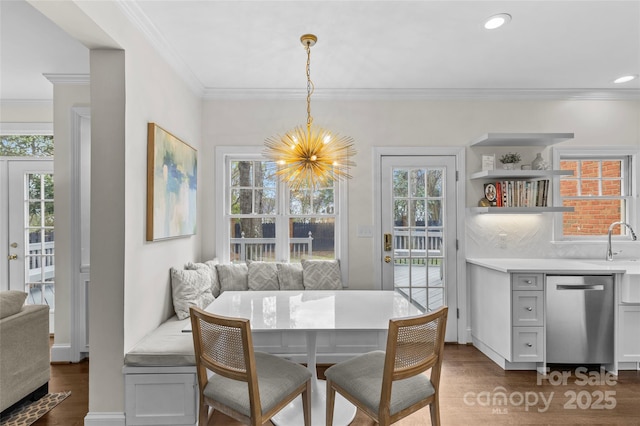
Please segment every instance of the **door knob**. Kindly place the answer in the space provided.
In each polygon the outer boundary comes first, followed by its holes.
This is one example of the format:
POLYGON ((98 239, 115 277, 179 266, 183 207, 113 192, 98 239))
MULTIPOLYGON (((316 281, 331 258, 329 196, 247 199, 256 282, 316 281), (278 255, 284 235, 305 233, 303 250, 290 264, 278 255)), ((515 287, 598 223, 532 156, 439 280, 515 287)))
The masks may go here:
POLYGON ((390 263, 391 261, 391 257, 387 255, 384 259, 385 263, 390 263))
POLYGON ((15 260, 19 257, 18 256, 17 254, 10 254, 12 255, 8 255, 8 260, 15 260))

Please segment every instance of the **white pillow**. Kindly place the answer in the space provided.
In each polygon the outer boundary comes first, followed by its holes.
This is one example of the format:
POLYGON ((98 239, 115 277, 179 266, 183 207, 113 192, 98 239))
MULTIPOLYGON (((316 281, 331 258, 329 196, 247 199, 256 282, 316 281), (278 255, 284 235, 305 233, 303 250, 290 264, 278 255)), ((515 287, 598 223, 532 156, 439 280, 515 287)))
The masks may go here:
POLYGON ((196 306, 200 308, 204 308, 214 301, 214 297, 211 291, 212 285, 210 272, 203 268, 192 270, 182 270, 171 267, 171 278, 174 309, 179 319, 184 319, 189 317, 189 306, 196 306))
POLYGON ((339 261, 337 260, 302 260, 303 276, 303 285, 306 290, 337 290, 342 289, 342 285, 339 261))
POLYGON ((216 265, 219 280, 221 289, 221 293, 225 291, 244 291, 248 290, 248 266, 244 263, 240 263, 238 264, 220 264, 216 265))
POLYGON ((214 297, 218 297, 220 293, 220 284, 218 278, 217 270, 215 266, 219 263, 217 259, 213 259, 202 263, 198 263, 188 262, 184 268, 188 270, 205 269, 209 271, 211 275, 212 285, 212 293, 214 297))
POLYGON ((271 262, 247 261, 248 267, 248 286, 249 290, 279 290, 278 273, 276 264, 271 262))
POLYGON ((304 290, 302 264, 298 263, 278 263, 277 265, 279 286, 280 290, 304 290))
POLYGON ((27 293, 21 291, 15 290, 9 290, 0 292, 0 318, 3 318, 19 313, 22 309, 25 300, 27 296, 27 293))

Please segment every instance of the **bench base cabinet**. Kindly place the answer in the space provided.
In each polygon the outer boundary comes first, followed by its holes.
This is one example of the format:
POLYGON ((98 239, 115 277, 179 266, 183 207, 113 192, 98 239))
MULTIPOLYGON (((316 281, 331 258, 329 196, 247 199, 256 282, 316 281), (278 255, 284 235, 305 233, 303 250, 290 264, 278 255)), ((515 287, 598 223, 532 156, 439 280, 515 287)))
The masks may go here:
MULTIPOLYGON (((197 424, 198 386, 195 366, 125 366, 123 370, 125 383, 125 417, 127 426, 150 425, 194 426, 197 424)), ((318 332, 316 353, 318 364, 331 364, 349 359, 356 355, 375 350, 385 350, 386 346, 387 333, 378 331, 342 331, 338 333, 326 332, 318 332)), ((305 332, 276 332, 253 333, 254 350, 271 353, 303 364, 307 360, 305 332)))
POLYGON ((126 425, 196 425, 197 418, 198 389, 195 366, 189 367, 125 367, 125 401, 126 425))

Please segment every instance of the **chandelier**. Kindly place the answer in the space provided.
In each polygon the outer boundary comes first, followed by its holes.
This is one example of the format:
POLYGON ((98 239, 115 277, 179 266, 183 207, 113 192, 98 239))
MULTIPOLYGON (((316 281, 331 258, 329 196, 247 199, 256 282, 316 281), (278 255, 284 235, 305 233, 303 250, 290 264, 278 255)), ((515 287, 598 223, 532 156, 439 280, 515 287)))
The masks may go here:
POLYGON ((356 165, 350 159, 356 152, 353 146, 354 141, 351 137, 335 134, 329 130, 313 125, 310 102, 314 87, 310 77, 310 48, 315 45, 317 38, 314 34, 304 34, 300 39, 307 52, 306 72, 307 82, 307 121, 306 126, 298 126, 281 136, 266 138, 264 155, 277 163, 278 167, 276 174, 281 180, 295 190, 302 188, 314 189, 333 185, 333 181, 351 178, 349 168, 356 165))

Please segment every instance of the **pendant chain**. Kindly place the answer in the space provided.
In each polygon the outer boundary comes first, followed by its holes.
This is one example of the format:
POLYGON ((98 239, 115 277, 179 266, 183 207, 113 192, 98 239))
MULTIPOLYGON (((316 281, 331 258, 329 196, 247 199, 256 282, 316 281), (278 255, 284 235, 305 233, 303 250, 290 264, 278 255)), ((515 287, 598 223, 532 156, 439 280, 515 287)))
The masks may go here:
POLYGON ((307 80, 307 127, 310 132, 310 128, 313 121, 311 114, 311 108, 310 104, 311 96, 314 90, 314 85, 310 77, 310 42, 307 42, 306 48, 307 54, 306 72, 307 80))

